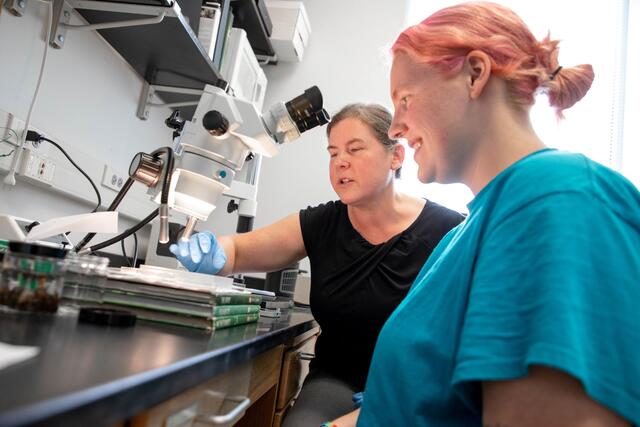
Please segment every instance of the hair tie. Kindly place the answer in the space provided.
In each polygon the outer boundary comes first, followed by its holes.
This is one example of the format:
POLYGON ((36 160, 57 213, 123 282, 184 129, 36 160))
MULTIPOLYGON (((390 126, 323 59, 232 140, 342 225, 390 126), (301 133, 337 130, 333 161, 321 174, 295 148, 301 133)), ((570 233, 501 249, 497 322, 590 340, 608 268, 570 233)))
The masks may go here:
POLYGON ((559 66, 550 74, 549 79, 552 80, 553 80, 563 67, 561 66, 559 66))

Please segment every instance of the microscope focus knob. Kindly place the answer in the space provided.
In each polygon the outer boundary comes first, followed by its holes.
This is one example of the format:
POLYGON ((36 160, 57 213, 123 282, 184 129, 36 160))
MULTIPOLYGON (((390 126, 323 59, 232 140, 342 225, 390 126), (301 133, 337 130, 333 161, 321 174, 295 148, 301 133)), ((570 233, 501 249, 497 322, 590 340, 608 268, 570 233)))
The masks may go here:
POLYGON ((230 213, 234 212, 235 211, 239 208, 239 204, 234 201, 236 200, 231 199, 228 204, 227 207, 227 212, 230 213))
POLYGON ((226 117, 218 111, 212 110, 205 114, 202 120, 203 127, 213 136, 219 136, 224 135, 228 131, 229 127, 229 123, 226 117))

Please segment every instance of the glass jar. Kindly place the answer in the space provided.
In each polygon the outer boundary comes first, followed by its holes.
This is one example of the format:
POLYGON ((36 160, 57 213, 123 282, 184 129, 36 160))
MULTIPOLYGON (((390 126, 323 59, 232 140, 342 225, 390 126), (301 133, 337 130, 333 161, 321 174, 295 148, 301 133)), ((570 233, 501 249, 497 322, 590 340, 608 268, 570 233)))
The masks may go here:
POLYGON ((65 256, 66 250, 58 248, 21 242, 9 242, 9 246, 2 263, 2 274, 0 278, 0 304, 21 310, 39 312, 53 312, 57 311, 62 289, 63 279, 66 268, 65 256))
POLYGON ((77 255, 68 258, 68 266, 64 281, 63 296, 65 304, 74 306, 85 305, 82 303, 100 303, 102 299, 102 295, 107 277, 107 270, 109 263, 109 258, 89 255, 77 255))

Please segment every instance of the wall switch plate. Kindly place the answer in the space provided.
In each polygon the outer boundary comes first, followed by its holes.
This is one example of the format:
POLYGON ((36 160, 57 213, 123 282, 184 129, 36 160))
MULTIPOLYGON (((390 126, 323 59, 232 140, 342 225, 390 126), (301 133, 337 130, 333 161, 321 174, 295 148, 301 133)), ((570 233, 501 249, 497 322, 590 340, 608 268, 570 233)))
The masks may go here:
POLYGON ((102 185, 115 191, 119 191, 127 180, 128 176, 121 172, 116 170, 108 165, 105 165, 104 168, 102 181, 102 185))

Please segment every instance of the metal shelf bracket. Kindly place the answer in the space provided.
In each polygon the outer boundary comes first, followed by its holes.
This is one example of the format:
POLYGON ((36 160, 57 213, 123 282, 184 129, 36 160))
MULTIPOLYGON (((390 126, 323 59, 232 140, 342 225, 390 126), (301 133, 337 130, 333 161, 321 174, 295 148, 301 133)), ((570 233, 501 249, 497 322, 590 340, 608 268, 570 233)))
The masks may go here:
POLYGON ((72 9, 71 5, 66 0, 52 0, 53 11, 51 32, 49 40, 50 46, 57 49, 61 49, 64 45, 67 29, 66 25, 69 23, 71 17, 72 9))
POLYGON ((147 120, 149 117, 151 107, 165 106, 170 108, 197 105, 199 101, 191 101, 168 103, 159 102, 155 100, 156 92, 174 93, 201 96, 204 90, 190 89, 170 86, 156 85, 152 85, 145 81, 143 84, 142 92, 138 104, 137 117, 142 120, 147 120))
MULTIPOLYGON (((27 4, 27 0, 7 0, 5 7, 14 15, 19 17, 23 16, 26 9, 27 4)), ((0 8, 3 2, 0 0, 0 8)))
POLYGON ((50 36, 50 45, 55 48, 60 49, 64 46, 67 30, 71 29, 86 30, 97 30, 115 28, 119 28, 157 24, 163 21, 167 13, 167 8, 152 8, 159 11, 157 15, 146 18, 125 20, 95 24, 73 25, 69 24, 73 6, 65 0, 53 0, 53 23, 50 36))

